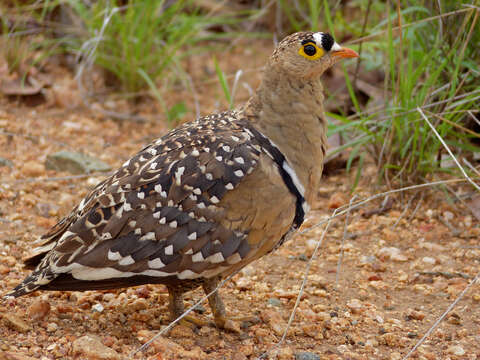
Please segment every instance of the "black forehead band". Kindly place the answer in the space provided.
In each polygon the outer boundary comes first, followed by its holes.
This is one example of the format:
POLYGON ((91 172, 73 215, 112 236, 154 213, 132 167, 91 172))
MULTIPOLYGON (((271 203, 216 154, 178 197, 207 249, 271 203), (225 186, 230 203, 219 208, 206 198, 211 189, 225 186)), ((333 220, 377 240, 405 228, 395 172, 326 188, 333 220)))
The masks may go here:
POLYGON ((327 51, 330 51, 334 44, 334 40, 332 36, 328 33, 323 33, 322 36, 322 41, 321 39, 322 44, 321 44, 323 48, 327 51))
POLYGON ((324 50, 329 51, 330 51, 333 46, 335 41, 334 40, 332 36, 328 33, 322 33, 321 42, 321 44, 316 44, 315 40, 313 38, 309 38, 305 39, 300 43, 303 45, 307 45, 305 44, 312 43, 317 45, 321 45, 324 50))
POLYGON ((307 45, 305 44, 311 43, 315 44, 317 43, 313 40, 315 39, 306 39, 301 42, 302 45, 307 45))

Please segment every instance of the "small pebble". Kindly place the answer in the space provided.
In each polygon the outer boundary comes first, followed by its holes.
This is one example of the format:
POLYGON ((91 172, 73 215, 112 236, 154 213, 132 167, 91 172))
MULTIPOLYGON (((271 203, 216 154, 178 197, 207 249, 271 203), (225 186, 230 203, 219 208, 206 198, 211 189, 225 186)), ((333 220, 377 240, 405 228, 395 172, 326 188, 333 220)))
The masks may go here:
POLYGON ((344 204, 348 203, 348 200, 345 194, 343 193, 337 192, 332 195, 328 201, 328 203, 327 205, 329 209, 336 209, 343 205, 344 204))
POLYGON ((361 313, 363 309, 363 304, 357 299, 351 299, 351 300, 347 302, 346 306, 355 314, 361 313))
POLYGON ((274 310, 270 309, 263 310, 260 314, 261 319, 266 323, 267 323, 277 336, 282 336, 287 326, 286 322, 284 320, 280 314, 274 310))
POLYGON ((249 265, 245 267, 239 272, 245 276, 251 276, 255 274, 256 272, 255 268, 251 265, 249 265))
POLYGON ((200 304, 196 306, 193 311, 199 314, 203 314, 208 310, 205 307, 200 304))
POLYGON ((58 325, 57 324, 52 322, 53 323, 48 323, 47 328, 47 332, 54 332, 58 329, 58 325))
POLYGON ((99 337, 94 335, 86 335, 77 339, 73 342, 72 351, 73 355, 80 359, 89 359, 116 360, 121 358, 119 354, 114 350, 104 345, 99 337))
POLYGON ((408 260, 406 256, 402 254, 400 249, 395 247, 384 247, 379 250, 378 255, 388 258, 394 261, 400 262, 404 262, 408 260))
POLYGON ((28 311, 28 312, 30 319, 34 320, 39 320, 44 318, 50 311, 50 304, 46 301, 41 299, 37 299, 29 306, 28 311))
POLYGON ((390 355, 390 360, 398 360, 402 359, 402 355, 398 352, 392 352, 390 355))
POLYGON ((308 257, 304 254, 300 254, 298 257, 298 260, 302 261, 306 261, 304 262, 308 261, 308 257))
POLYGON ((295 354, 295 360, 320 360, 321 358, 317 354, 309 352, 298 352, 296 353, 295 354))
POLYGON ((454 214, 453 213, 449 211, 445 211, 443 214, 443 216, 446 221, 450 221, 453 220, 454 216, 454 214))
POLYGON ((466 215, 468 216, 465 216, 464 221, 465 227, 470 228, 472 225, 472 217, 470 215, 466 215))
POLYGON ((461 346, 457 345, 453 345, 455 346, 452 346, 447 349, 447 353, 459 356, 461 356, 465 354, 465 351, 461 346))
POLYGON ((252 288, 252 284, 249 278, 243 277, 241 277, 235 281, 236 285, 236 287, 240 290, 248 290, 252 288))
POLYGON ((45 174, 45 169, 44 165, 35 161, 28 161, 23 164, 22 169, 22 171, 21 169, 23 175, 29 177, 37 177, 41 176, 45 174))
POLYGON ((11 160, 1 157, 0 158, 0 167, 11 167, 13 166, 13 162, 11 160))
POLYGON ((96 304, 91 307, 92 311, 97 312, 102 312, 104 310, 104 306, 102 304, 98 303, 96 304))
POLYGON ((31 326, 21 318, 18 316, 12 313, 5 313, 1 315, 6 326, 17 331, 22 332, 27 332, 31 330, 31 326))
POLYGON ((283 346, 280 348, 278 348, 272 351, 272 354, 276 359, 281 360, 289 360, 293 358, 294 354, 292 349, 288 346, 283 346))
POLYGON ((277 298, 269 298, 268 300, 268 304, 274 306, 281 306, 283 305, 281 301, 277 298))
POLYGON ((312 251, 316 248, 318 241, 314 239, 308 239, 306 242, 306 246, 308 250, 312 251))
POLYGON ((436 259, 432 257, 423 257, 422 261, 427 264, 435 265, 434 264, 436 263, 436 259))

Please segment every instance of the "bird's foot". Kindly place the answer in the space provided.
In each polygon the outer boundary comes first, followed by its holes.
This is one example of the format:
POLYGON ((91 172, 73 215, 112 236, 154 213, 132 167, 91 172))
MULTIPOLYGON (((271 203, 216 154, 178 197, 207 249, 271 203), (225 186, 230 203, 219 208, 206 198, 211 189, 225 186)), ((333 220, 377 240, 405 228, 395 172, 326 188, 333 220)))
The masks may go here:
POLYGON ((198 328, 209 325, 209 322, 205 320, 195 317, 196 316, 187 315, 178 321, 177 325, 181 325, 190 328, 191 330, 195 330, 198 328))
POLYGON ((234 319, 227 318, 226 316, 216 316, 214 320, 215 325, 219 328, 223 329, 236 334, 240 334, 241 332, 241 328, 239 322, 234 319))

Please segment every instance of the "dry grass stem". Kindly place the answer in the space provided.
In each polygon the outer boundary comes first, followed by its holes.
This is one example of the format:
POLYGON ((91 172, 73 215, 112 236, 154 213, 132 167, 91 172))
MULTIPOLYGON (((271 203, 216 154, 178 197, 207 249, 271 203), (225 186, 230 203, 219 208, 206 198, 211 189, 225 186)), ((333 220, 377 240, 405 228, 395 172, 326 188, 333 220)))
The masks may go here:
POLYGON ((447 151, 454 161, 463 175, 476 189, 480 191, 480 186, 475 183, 468 175, 458 161, 448 146, 438 132, 425 115, 423 111, 418 107, 417 106, 417 110, 430 127, 447 151))

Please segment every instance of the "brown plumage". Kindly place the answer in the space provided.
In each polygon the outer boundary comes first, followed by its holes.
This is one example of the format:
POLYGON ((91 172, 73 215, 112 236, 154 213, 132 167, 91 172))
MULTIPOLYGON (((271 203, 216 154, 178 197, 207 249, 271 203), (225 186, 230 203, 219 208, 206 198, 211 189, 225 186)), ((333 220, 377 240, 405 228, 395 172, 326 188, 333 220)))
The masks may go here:
MULTIPOLYGON (((129 160, 110 177, 101 183, 66 217, 41 238, 41 244, 24 263, 35 270, 7 296, 20 296, 35 290, 83 290, 116 288, 149 283, 162 283, 167 285, 170 295, 170 310, 174 319, 183 312, 182 293, 200 285, 208 292, 215 288, 218 281, 278 247, 302 222, 319 184, 326 147, 326 120, 324 115, 321 74, 341 58, 358 56, 354 51, 338 46, 329 34, 302 32, 287 37, 278 46, 266 65, 261 85, 249 102, 241 109, 204 117, 175 129, 146 147, 129 160)), ((225 327, 225 311, 219 295, 215 295, 210 301, 217 325, 225 327)))

